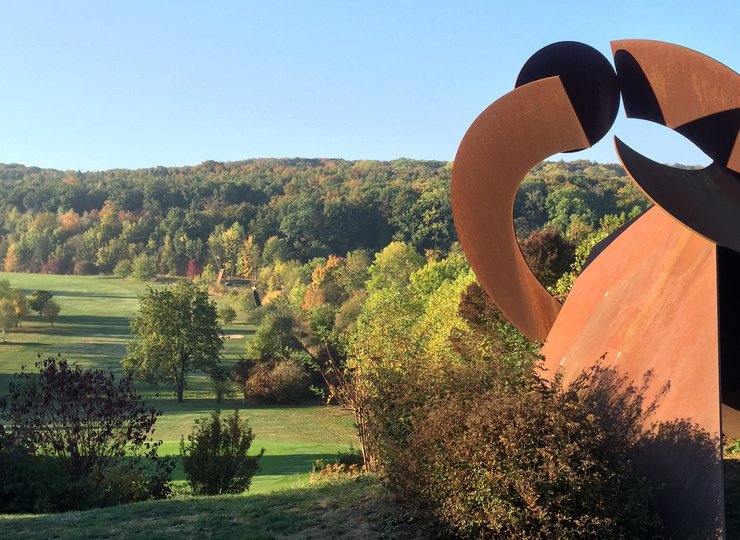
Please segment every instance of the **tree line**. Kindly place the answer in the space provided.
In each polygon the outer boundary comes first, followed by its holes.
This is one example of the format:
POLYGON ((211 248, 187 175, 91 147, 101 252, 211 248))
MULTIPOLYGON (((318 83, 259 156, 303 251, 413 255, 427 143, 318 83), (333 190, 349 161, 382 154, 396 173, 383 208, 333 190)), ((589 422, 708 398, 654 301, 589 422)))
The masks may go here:
MULTIPOLYGON (((402 160, 388 162, 311 159, 265 159, 225 163, 207 162, 197 166, 92 172, 61 171, 16 165, 0 165, 0 262, 4 271, 89 274, 106 273, 133 274, 145 280, 155 274, 197 276, 208 264, 216 272, 223 267, 227 276, 254 277, 257 267, 273 264, 275 260, 307 262, 315 258, 364 249, 376 253, 392 241, 407 242, 421 254, 430 251, 445 255, 456 239, 449 200, 450 162, 402 160)), ((528 175, 517 198, 515 212, 517 231, 522 239, 545 227, 554 228, 576 245, 597 228, 603 215, 633 215, 648 204, 618 166, 581 162, 543 162, 528 175)))

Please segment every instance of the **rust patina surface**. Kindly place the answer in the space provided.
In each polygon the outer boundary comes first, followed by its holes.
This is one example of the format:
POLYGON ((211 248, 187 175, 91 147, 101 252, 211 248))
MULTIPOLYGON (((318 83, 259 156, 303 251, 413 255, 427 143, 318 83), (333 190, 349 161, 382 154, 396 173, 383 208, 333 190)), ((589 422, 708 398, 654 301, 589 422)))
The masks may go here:
POLYGON ((722 537, 724 520, 721 456, 721 433, 740 438, 740 78, 733 70, 700 53, 672 44, 643 40, 612 41, 616 72, 598 52, 583 44, 565 41, 543 48, 526 63, 517 80, 517 88, 488 107, 466 133, 456 157, 452 178, 452 207, 460 241, 481 284, 504 314, 529 338, 546 342, 542 349, 549 378, 561 372, 566 384, 596 364, 616 370, 626 381, 643 387, 647 401, 657 400, 644 429, 659 430, 649 451, 640 458, 653 483, 664 486, 658 504, 672 536, 679 538, 722 537), (686 171, 655 163, 616 139, 617 152, 631 178, 657 205, 595 248, 563 307, 539 284, 522 257, 514 234, 513 209, 515 193, 527 172, 541 160, 559 152, 578 150, 592 145, 606 133, 613 122, 621 95, 627 116, 656 122, 682 133, 714 160, 706 169, 686 171))

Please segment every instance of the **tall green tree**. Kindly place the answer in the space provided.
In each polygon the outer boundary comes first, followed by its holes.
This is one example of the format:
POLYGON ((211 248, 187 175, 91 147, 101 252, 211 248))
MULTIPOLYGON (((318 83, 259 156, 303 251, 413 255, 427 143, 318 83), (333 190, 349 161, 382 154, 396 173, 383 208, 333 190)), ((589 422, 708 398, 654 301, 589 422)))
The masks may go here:
POLYGON ((36 290, 32 292, 29 302, 29 307, 40 315, 45 304, 52 299, 54 295, 50 291, 44 290, 36 290))
POLYGON ((209 371, 219 363, 224 340, 215 303, 210 300, 206 292, 187 280, 180 280, 173 287, 157 289, 149 288, 140 301, 139 310, 131 320, 131 330, 134 337, 128 347, 128 353, 123 362, 124 368, 138 377, 150 382, 174 383, 178 401, 183 402, 187 374, 195 370, 209 371))
POLYGON ((51 299, 45 303, 41 311, 41 316, 50 323, 50 325, 53 329, 54 325, 54 321, 58 318, 58 316, 61 310, 60 306, 55 300, 51 299))
POLYGON ((9 298, 4 298, 0 297, 0 332, 2 332, 4 343, 6 340, 6 334, 15 327, 15 309, 12 302, 9 298))

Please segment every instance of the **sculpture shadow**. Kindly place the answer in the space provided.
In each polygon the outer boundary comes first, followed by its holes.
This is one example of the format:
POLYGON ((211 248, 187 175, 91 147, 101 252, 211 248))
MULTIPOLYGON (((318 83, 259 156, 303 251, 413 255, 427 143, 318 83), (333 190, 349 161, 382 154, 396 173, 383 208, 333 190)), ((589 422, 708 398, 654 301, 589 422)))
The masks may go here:
POLYGON ((568 390, 576 393, 599 417, 604 435, 615 445, 628 445, 627 453, 633 460, 636 472, 646 480, 653 490, 655 497, 655 508, 663 523, 668 538, 695 539, 721 538, 724 525, 721 447, 719 434, 714 436, 689 419, 677 419, 669 421, 654 421, 653 417, 662 399, 670 390, 670 382, 656 391, 651 391, 653 376, 651 371, 644 373, 640 386, 635 385, 629 377, 613 368, 604 366, 605 354, 596 364, 584 371, 569 385, 568 390))

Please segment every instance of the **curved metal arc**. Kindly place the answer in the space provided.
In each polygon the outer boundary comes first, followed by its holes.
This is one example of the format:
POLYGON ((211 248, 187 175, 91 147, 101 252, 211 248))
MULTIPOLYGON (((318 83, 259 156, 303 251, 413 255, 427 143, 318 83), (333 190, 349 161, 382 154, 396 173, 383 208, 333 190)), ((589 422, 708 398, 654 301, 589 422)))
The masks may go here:
POLYGON ((700 118, 740 107, 740 78, 735 71, 710 57, 691 49, 666 42, 649 40, 617 40, 610 43, 614 55, 626 110, 628 117, 639 117, 630 114, 629 109, 639 104, 634 101, 655 97, 663 118, 663 124, 670 128, 676 128, 700 118), (634 83, 624 64, 620 73, 620 63, 616 58, 621 51, 627 54, 637 63, 633 66, 640 69, 653 95, 645 97, 630 87, 634 83))
POLYGON ((664 125, 681 133, 697 145, 718 164, 740 173, 740 77, 734 70, 703 54, 687 48, 665 42, 645 40, 619 40, 611 43, 627 117, 644 119, 664 125))
POLYGON ((679 169, 660 164, 640 154, 615 137, 616 152, 624 168, 638 187, 653 201, 680 222, 695 232, 715 243, 740 252, 740 175, 722 166, 713 164, 703 169, 693 170, 679 169))
POLYGON ((484 289, 509 320, 530 339, 544 341, 562 306, 536 278, 524 259, 515 236, 513 213, 515 195, 524 177, 538 162, 559 152, 588 147, 589 143, 559 77, 550 77, 526 84, 499 98, 474 121, 463 138, 455 158, 452 176, 451 194, 453 217, 461 244, 474 271, 484 289))

